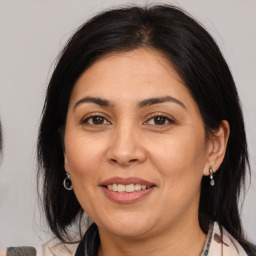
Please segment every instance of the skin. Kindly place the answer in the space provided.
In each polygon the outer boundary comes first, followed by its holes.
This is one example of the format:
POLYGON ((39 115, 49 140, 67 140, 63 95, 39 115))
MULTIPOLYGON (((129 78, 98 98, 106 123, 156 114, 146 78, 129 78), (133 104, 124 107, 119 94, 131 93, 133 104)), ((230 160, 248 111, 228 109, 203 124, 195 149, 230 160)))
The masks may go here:
POLYGON ((111 54, 100 59, 85 71, 77 81, 72 92, 68 110, 64 140, 65 146, 65 170, 70 174, 74 191, 83 209, 98 226, 101 240, 101 244, 98 255, 200 255, 204 244, 206 235, 201 231, 198 221, 198 209, 200 194, 200 184, 203 175, 209 175, 209 166, 217 170, 224 157, 229 131, 229 127, 226 121, 222 122, 219 129, 210 138, 206 139, 203 121, 197 105, 184 85, 181 79, 170 64, 161 53, 151 49, 142 48, 124 53, 111 54), (100 184, 111 177, 137 177, 154 183, 156 187, 149 194, 138 201, 128 204, 120 204, 109 199, 105 194, 100 184), (176 100, 139 106, 140 102, 146 99, 168 97, 176 100), (102 106, 93 102, 80 100, 86 97, 95 97, 109 101, 109 106, 102 106))

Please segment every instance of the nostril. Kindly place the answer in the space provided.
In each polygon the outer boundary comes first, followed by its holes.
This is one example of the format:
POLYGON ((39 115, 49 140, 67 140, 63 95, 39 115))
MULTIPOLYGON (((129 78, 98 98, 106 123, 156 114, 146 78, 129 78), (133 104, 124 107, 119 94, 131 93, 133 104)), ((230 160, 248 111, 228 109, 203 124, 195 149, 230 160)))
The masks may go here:
POLYGON ((123 163, 128 163, 126 164, 136 162, 139 160, 137 159, 131 159, 127 161, 119 161, 116 159, 113 158, 109 160, 113 163, 118 163, 122 164, 123 163))

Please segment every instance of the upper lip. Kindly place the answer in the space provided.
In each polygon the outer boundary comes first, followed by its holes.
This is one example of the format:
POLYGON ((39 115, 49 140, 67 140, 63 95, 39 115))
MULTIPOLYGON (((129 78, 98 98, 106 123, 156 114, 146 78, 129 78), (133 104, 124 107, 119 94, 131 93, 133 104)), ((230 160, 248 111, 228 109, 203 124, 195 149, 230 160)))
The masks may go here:
POLYGON ((134 184, 146 185, 147 187, 151 187, 156 185, 156 184, 140 178, 134 177, 123 178, 121 177, 113 177, 104 181, 99 185, 104 186, 115 184, 121 184, 125 185, 134 184))

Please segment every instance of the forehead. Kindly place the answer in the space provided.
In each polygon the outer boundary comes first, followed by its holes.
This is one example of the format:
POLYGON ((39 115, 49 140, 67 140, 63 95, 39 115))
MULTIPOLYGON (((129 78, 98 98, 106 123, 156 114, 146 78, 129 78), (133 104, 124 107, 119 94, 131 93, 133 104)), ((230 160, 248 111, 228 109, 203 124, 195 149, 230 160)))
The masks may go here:
POLYGON ((184 94, 189 94, 181 79, 171 64, 163 54, 155 50, 146 48, 141 48, 129 52, 117 53, 112 53, 104 56, 98 60, 92 65, 80 76, 75 85, 72 92, 71 99, 79 99, 79 97, 89 96, 114 97, 116 96, 121 97, 123 96, 132 98, 139 97, 152 97, 152 94, 161 96, 164 94, 172 94, 172 96, 184 94))

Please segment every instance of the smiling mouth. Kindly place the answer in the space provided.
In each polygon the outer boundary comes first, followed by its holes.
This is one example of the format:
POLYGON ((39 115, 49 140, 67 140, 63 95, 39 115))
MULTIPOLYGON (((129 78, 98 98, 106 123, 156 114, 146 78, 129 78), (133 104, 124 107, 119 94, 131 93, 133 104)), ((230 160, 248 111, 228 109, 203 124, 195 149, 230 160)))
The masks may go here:
POLYGON ((111 178, 106 180, 101 183, 100 186, 103 190, 106 196, 111 200, 119 204, 127 204, 134 203, 146 197, 154 191, 157 186, 157 184, 151 182, 137 177, 130 177, 126 178, 120 177, 113 177, 111 178))
POLYGON ((103 186, 106 187, 108 190, 121 193, 130 193, 142 190, 145 190, 153 187, 156 185, 150 186, 149 186, 138 184, 126 184, 128 185, 120 184, 111 184, 103 186))

